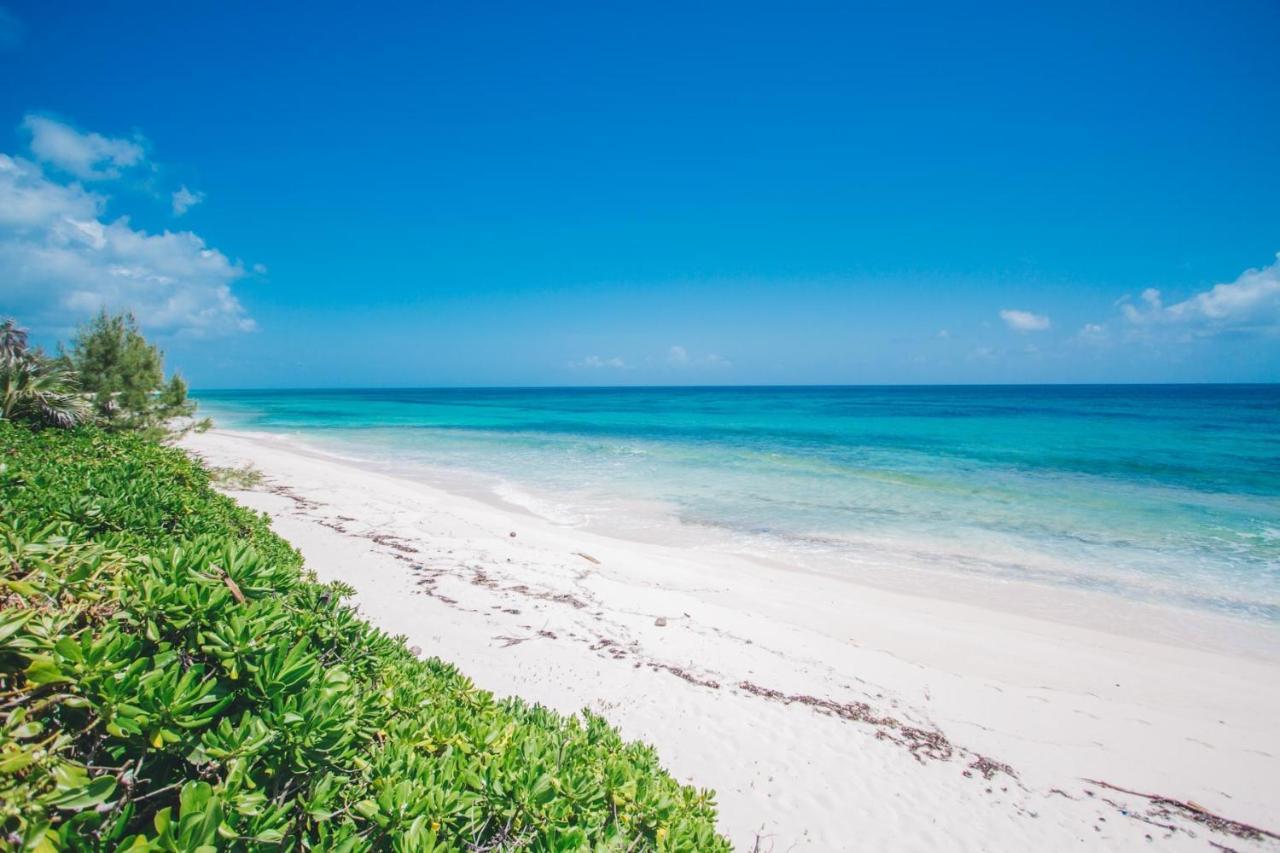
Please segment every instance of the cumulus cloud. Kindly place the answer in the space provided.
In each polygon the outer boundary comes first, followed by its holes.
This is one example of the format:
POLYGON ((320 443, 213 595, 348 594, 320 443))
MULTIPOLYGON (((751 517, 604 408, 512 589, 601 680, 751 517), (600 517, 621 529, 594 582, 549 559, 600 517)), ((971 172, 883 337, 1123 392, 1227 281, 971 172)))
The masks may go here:
POLYGON ((1169 328, 1192 337, 1205 337, 1226 332, 1280 335, 1280 253, 1277 260, 1268 266, 1247 270, 1230 283, 1221 283, 1174 304, 1165 305, 1161 292, 1153 287, 1142 292, 1140 303, 1126 302, 1120 307, 1127 321, 1135 326, 1148 329, 1169 328))
POLYGON ((598 355, 588 355, 581 359, 570 362, 569 367, 577 369, 625 369, 627 366, 624 360, 620 357, 602 357, 598 355))
POLYGON ((68 125, 44 116, 29 114, 24 118, 22 126, 31 135, 30 148, 33 155, 41 162, 70 173, 83 180, 100 180, 120 177, 122 170, 141 164, 145 157, 145 151, 138 142, 121 138, 109 138, 97 133, 83 133, 68 125))
POLYGON ((123 170, 139 164, 145 159, 145 151, 139 143, 127 139, 106 137, 96 133, 83 133, 68 125, 44 116, 30 114, 25 117, 22 125, 31 135, 30 148, 33 155, 40 161, 70 173, 84 180, 99 180, 119 177, 123 170))
MULTIPOLYGON (((255 326, 232 291, 231 284, 245 274, 242 267, 189 231, 150 234, 132 227, 127 216, 108 221, 104 215, 107 199, 73 182, 65 184, 45 174, 36 162, 0 154, 0 280, 5 283, 5 307, 34 325, 65 327, 81 321, 100 308, 133 311, 143 326, 158 331, 213 335, 250 330, 255 326)), ((104 162, 101 158, 85 161, 96 169, 104 162)))
POLYGON ((192 207, 202 202, 205 197, 204 193, 198 191, 192 192, 184 185, 172 194, 172 208, 174 216, 182 216, 192 207))
POLYGON ((1051 325, 1049 317, 1018 309, 1005 309, 998 312, 1001 318, 1010 329, 1021 333, 1047 330, 1051 325))
POLYGON ((670 365, 681 366, 687 364, 689 360, 688 352, 684 346, 674 345, 669 348, 667 356, 667 360, 670 365))

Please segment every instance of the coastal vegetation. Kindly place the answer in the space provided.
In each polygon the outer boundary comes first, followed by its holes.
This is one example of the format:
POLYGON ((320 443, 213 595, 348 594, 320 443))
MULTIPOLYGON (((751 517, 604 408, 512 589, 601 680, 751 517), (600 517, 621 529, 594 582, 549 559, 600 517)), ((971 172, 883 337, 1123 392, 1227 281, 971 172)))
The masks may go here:
POLYGON ((70 349, 52 357, 29 345, 27 332, 12 319, 0 321, 0 419, 66 428, 89 422, 110 431, 129 430, 142 431, 157 439, 170 438, 191 429, 208 429, 210 421, 193 422, 196 404, 188 398, 186 383, 177 372, 165 379, 163 352, 141 334, 131 313, 110 314, 104 310, 78 329, 70 349))
POLYGON ((48 426, 71 427, 88 417, 88 405, 80 394, 75 375, 62 361, 48 358, 41 350, 30 348, 26 331, 10 319, 0 322, 0 420, 19 420, 48 426))
POLYGON ((304 570, 298 551, 271 531, 267 520, 212 489, 209 471, 180 451, 157 443, 145 430, 43 429, 0 421, 0 840, 17 850, 383 849, 400 850, 728 850, 716 832, 713 794, 680 785, 662 770, 651 747, 623 741, 605 720, 588 712, 567 717, 517 699, 497 700, 443 660, 427 659, 364 622, 343 601, 352 590, 339 583, 321 584, 304 570))
POLYGON ((133 316, 127 313, 111 314, 103 310, 78 330, 69 351, 63 355, 62 362, 74 375, 82 391, 90 398, 96 424, 107 430, 145 430, 157 437, 167 436, 175 419, 188 418, 195 414, 196 404, 188 399, 186 382, 176 372, 165 380, 163 352, 142 335, 133 316))
POLYGON ((262 482, 264 474, 248 464, 236 467, 228 466, 212 466, 207 468, 211 483, 220 488, 245 490, 254 488, 262 482))
POLYGON ((299 552, 270 530, 269 521, 213 489, 253 487, 262 476, 251 467, 210 469, 161 441, 196 410, 180 377, 164 378, 162 353, 142 336, 131 316, 102 313, 79 330, 70 351, 53 358, 34 348, 13 320, 0 324, 0 814, 0 848, 34 850, 390 849, 395 850, 727 850, 716 831, 713 794, 680 785, 662 770, 651 747, 624 741, 603 719, 588 712, 569 717, 479 690, 457 669, 367 625, 344 601, 353 590, 339 583, 321 584, 304 569, 299 552))

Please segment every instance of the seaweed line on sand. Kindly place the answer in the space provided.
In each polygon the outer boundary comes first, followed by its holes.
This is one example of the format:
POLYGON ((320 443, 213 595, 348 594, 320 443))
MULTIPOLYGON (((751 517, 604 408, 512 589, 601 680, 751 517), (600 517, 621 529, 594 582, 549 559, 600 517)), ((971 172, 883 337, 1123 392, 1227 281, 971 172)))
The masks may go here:
MULTIPOLYGON (((877 715, 866 702, 851 702, 843 703, 802 694, 789 694, 742 680, 737 688, 758 697, 786 704, 803 704, 821 712, 847 720, 869 724, 877 729, 876 738, 889 740, 907 749, 922 764, 926 758, 941 761, 951 760, 957 749, 942 732, 908 725, 894 717, 877 715)), ((1003 772, 1016 778, 1016 774, 1006 765, 987 759, 979 769, 988 780, 996 772, 1003 772)))
POLYGON ((1235 837, 1255 841, 1269 840, 1280 841, 1280 834, 1213 813, 1193 801, 1185 801, 1163 795, 1146 793, 1122 787, 1105 781, 1085 778, 1084 781, 1097 786, 1146 799, 1151 803, 1152 807, 1145 816, 1134 815, 1122 808, 1122 813, 1140 819, 1155 817, 1169 818, 1180 817, 1203 825, 1212 830, 1235 837))
POLYGON ((303 497, 289 487, 278 483, 274 483, 266 486, 266 491, 273 494, 286 498, 292 501, 297 509, 301 511, 312 510, 320 508, 322 504, 309 498, 303 497))

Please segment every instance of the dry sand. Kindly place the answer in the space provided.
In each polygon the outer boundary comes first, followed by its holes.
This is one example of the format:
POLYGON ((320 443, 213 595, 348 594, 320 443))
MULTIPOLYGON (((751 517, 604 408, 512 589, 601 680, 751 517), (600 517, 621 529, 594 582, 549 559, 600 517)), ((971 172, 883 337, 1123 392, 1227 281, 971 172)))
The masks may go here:
MULTIPOLYGON (((613 539, 314 452, 280 437, 215 430, 183 442, 215 466, 251 464, 267 476, 262 486, 232 494, 243 503, 267 512, 321 580, 340 579, 357 589, 356 603, 371 622, 458 666, 480 686, 570 712, 586 707, 603 714, 628 737, 652 743, 677 779, 717 790, 722 829, 741 850, 849 850, 1280 849, 1276 836, 1241 837, 1202 814, 1085 780, 1176 799, 1236 821, 1280 833, 1280 644, 1263 629, 1223 622, 1221 631, 1259 631, 1252 644, 1276 654, 1234 654, 1139 638, 1141 609, 1118 606, 1091 621, 1115 626, 1104 630, 922 595, 909 595, 711 550, 613 539)), ((1178 624, 1178 613, 1167 611, 1161 624, 1178 624)))

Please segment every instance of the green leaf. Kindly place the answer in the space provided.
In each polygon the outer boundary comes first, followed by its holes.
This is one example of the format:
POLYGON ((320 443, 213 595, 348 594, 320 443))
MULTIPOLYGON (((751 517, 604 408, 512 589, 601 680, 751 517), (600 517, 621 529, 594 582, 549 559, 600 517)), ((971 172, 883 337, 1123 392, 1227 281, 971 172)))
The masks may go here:
POLYGON ((25 750, 18 752, 5 754, 0 760, 0 773, 15 773, 25 768, 33 763, 34 757, 30 751, 25 750))
POLYGON ((107 800, 115 790, 117 780, 110 776, 100 776, 91 781, 88 785, 61 793, 47 800, 49 804, 65 810, 76 810, 95 806, 107 800))
POLYGON ((45 656, 41 656, 33 659, 24 673, 31 684, 38 686, 68 681, 68 677, 64 675, 53 660, 45 656))

